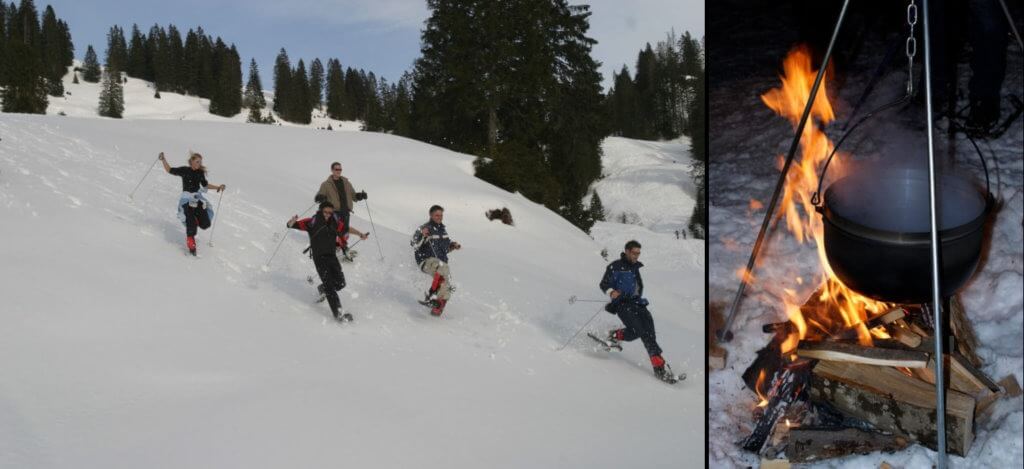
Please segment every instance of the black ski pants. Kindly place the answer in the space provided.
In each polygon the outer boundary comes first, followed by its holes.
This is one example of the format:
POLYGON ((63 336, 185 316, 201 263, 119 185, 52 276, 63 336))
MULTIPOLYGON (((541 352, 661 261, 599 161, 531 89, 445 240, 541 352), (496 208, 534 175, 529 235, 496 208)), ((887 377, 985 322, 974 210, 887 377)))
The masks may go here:
POLYGON ((656 340, 655 329, 652 315, 646 307, 635 303, 626 303, 618 306, 616 313, 619 317, 625 327, 623 334, 623 340, 628 342, 640 338, 650 356, 661 355, 662 351, 656 340))
POLYGON ((197 227, 204 230, 209 228, 211 224, 208 213, 202 202, 199 202, 195 208, 187 204, 183 205, 186 225, 187 236, 194 237, 197 232, 197 227))
POLYGON ((314 263, 319 277, 322 283, 321 286, 332 312, 336 316, 339 314, 341 305, 337 292, 344 288, 346 284, 343 272, 340 264, 336 255, 332 253, 318 255, 313 257, 314 263))

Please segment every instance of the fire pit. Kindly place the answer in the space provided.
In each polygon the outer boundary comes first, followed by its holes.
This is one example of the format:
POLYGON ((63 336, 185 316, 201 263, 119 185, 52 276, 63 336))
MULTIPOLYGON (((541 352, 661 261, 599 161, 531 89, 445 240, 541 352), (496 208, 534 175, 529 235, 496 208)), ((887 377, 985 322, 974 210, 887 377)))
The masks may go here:
MULTIPOLYGON (((791 351, 784 348, 795 329, 792 322, 769 324, 763 328, 774 336, 743 375, 747 384, 762 400, 755 413, 756 423, 750 435, 741 442, 744 449, 772 459, 783 454, 791 462, 809 462, 827 458, 878 451, 893 452, 915 443, 935 449, 934 357, 931 353, 934 327, 929 323, 930 311, 917 305, 900 305, 861 324, 840 328, 799 341, 791 351), (856 342, 853 329, 867 327, 875 338, 867 346, 856 342)), ((950 305, 954 344, 948 359, 949 388, 947 396, 947 445, 952 454, 966 455, 973 441, 974 422, 986 419, 988 407, 1003 393, 1001 387, 979 371, 981 361, 974 352, 976 339, 958 299, 954 297, 950 305)), ((818 291, 802 308, 809 316, 819 314, 818 291)))

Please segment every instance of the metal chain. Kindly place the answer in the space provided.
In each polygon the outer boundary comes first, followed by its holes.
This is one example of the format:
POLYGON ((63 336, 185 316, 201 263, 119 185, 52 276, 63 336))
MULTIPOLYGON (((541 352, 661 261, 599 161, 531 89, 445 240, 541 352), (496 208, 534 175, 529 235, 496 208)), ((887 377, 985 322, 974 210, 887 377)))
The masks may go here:
POLYGON ((916 49, 915 26, 918 20, 918 12, 915 0, 910 0, 907 9, 907 23, 909 26, 909 33, 906 42, 906 55, 908 59, 907 95, 912 96, 914 92, 913 60, 916 55, 916 49))

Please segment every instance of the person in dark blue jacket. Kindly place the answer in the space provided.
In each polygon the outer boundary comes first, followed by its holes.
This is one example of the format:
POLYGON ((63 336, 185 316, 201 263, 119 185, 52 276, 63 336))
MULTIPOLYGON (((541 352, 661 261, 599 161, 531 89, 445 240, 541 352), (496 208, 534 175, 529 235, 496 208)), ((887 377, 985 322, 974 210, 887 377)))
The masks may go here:
POLYGON ((434 276, 430 289, 425 296, 424 304, 428 304, 432 307, 431 314, 435 316, 441 315, 447 302, 450 298, 452 289, 449 282, 450 272, 448 265, 448 252, 462 248, 460 244, 451 240, 448 235, 443 220, 444 209, 438 205, 434 205, 429 209, 430 221, 420 226, 414 234, 410 244, 414 249, 415 260, 422 272, 434 276))
POLYGON ((608 332, 607 342, 613 345, 640 339, 648 352, 655 374, 663 380, 671 376, 671 371, 662 356, 662 350, 656 340, 655 328, 652 316, 647 307, 649 303, 643 296, 643 282, 639 269, 644 265, 638 261, 641 251, 641 244, 635 240, 627 242, 619 259, 608 265, 600 283, 600 289, 612 299, 605 307, 606 311, 617 315, 625 327, 608 332))

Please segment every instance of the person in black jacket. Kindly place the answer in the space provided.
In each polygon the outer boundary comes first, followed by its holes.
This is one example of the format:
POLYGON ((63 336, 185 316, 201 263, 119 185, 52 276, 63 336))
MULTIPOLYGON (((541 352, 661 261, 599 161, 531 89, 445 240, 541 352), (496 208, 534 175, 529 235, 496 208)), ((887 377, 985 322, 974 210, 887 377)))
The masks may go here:
POLYGON ((311 256, 322 284, 318 286, 318 291, 325 296, 335 319, 352 320, 351 314, 341 314, 341 305, 337 292, 344 288, 346 284, 341 266, 336 255, 336 240, 338 236, 347 233, 352 233, 365 240, 369 235, 347 225, 334 211, 333 205, 329 202, 322 202, 313 217, 299 220, 297 215, 292 217, 286 224, 290 228, 307 232, 310 239, 311 256))
POLYGON ((197 228, 205 230, 210 227, 213 214, 212 206, 204 196, 204 192, 209 188, 221 192, 227 186, 211 184, 206 180, 206 168, 203 164, 202 155, 195 153, 190 153, 189 166, 171 167, 167 161, 162 151, 158 158, 162 163, 166 172, 182 178, 183 191, 179 201, 178 215, 186 227, 186 245, 191 254, 196 255, 196 245, 194 237, 197 233, 197 228))
POLYGON ((644 265, 638 261, 641 251, 641 246, 639 242, 632 240, 627 242, 619 259, 608 265, 599 285, 600 289, 612 299, 605 307, 606 311, 617 315, 625 327, 608 332, 607 342, 612 345, 640 339, 648 352, 656 376, 664 380, 674 378, 668 365, 662 357, 662 350, 656 340, 655 328, 652 316, 647 307, 649 303, 643 296, 643 283, 639 269, 644 265))
POLYGON ((441 315, 451 294, 452 289, 450 285, 450 271, 448 265, 448 252, 462 248, 460 244, 451 240, 448 235, 445 226, 442 222, 444 210, 440 205, 434 205, 429 209, 430 220, 421 226, 414 234, 410 244, 415 250, 414 255, 416 263, 423 272, 434 277, 430 289, 425 295, 424 304, 428 304, 432 307, 431 314, 435 316, 441 315))

